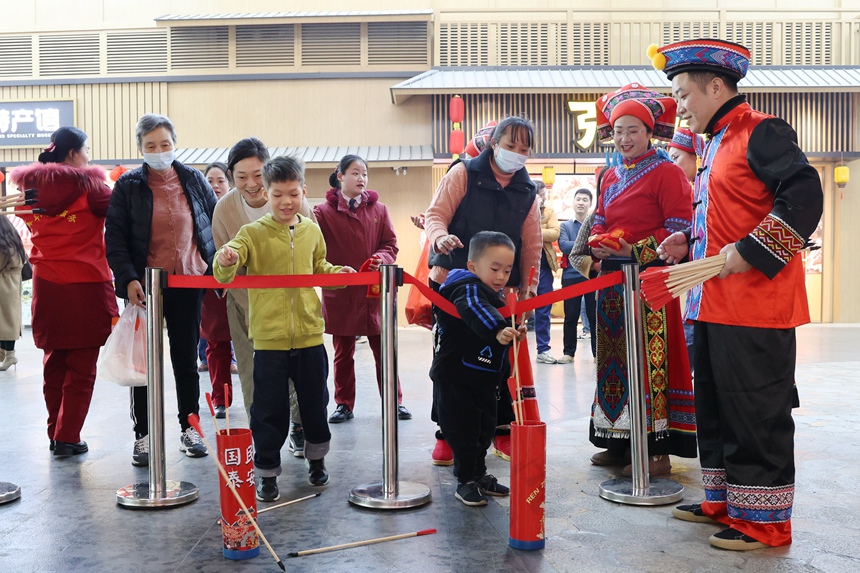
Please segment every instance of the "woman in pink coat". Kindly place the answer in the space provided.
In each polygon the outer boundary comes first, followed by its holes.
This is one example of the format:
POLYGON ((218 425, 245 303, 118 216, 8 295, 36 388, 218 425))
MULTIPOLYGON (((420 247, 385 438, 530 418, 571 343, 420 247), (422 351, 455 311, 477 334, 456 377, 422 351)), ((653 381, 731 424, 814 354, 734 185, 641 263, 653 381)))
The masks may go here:
MULTIPOLYGON (((332 187, 326 194, 326 201, 313 209, 325 239, 327 248, 327 260, 333 264, 350 266, 358 270, 369 260, 369 270, 374 271, 382 264, 394 264, 398 250, 394 230, 387 208, 379 201, 377 192, 367 189, 368 178, 366 161, 354 154, 343 157, 329 180, 332 187)), ((367 336, 375 360, 377 382, 381 390, 381 360, 380 307, 378 298, 368 298, 366 286, 352 286, 335 290, 322 290, 323 313, 327 333, 332 335, 334 351, 334 373, 336 410, 329 419, 329 423, 342 423, 354 417, 355 389, 354 354, 357 336, 367 336)), ((402 398, 398 382, 398 417, 402 420, 411 419, 411 413, 400 404, 402 398)))

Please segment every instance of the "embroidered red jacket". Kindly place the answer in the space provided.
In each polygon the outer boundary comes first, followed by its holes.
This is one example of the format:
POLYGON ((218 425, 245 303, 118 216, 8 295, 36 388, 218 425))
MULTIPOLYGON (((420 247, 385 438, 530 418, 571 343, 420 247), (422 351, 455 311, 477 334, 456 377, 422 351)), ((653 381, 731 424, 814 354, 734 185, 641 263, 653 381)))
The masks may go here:
POLYGON ((790 328, 809 322, 802 257, 797 256, 820 220, 823 206, 823 195, 819 176, 798 146, 796 132, 784 121, 754 110, 738 95, 719 111, 706 131, 712 135, 705 148, 702 167, 695 181, 691 257, 697 259, 718 254, 725 245, 736 242, 739 253, 754 267, 750 271, 708 281, 690 292, 687 301, 687 318, 729 325, 771 328, 790 328))

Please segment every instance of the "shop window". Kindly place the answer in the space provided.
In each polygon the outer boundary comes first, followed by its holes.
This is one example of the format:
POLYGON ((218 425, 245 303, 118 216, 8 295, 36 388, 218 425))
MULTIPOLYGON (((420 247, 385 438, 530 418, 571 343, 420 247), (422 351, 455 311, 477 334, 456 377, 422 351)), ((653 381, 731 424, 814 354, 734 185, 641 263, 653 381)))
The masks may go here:
POLYGON ((367 45, 369 65, 395 65, 399 66, 412 65, 426 67, 428 63, 428 25, 424 22, 370 22, 367 26, 368 41, 367 45))
POLYGON ((237 26, 235 31, 236 51, 236 67, 264 67, 268 66, 291 67, 295 66, 295 25, 287 24, 283 25, 247 26, 237 26))
POLYGON ((106 36, 107 64, 107 74, 134 74, 146 72, 167 72, 167 34, 165 30, 154 30, 152 31, 118 32, 108 32, 106 36))
POLYGON ((89 34, 61 35, 43 35, 39 37, 39 75, 44 76, 61 76, 98 75, 100 71, 100 56, 99 35, 95 33, 89 34))
POLYGON ((171 28, 170 36, 171 44, 171 69, 216 68, 227 68, 229 64, 228 51, 229 47, 227 26, 210 26, 206 27, 183 27, 171 28))
POLYGON ((349 23, 336 24, 303 24, 301 28, 302 40, 302 66, 359 66, 361 62, 361 25, 349 23))
POLYGON ((0 38, 0 77, 11 77, 30 76, 33 72, 32 68, 33 64, 32 59, 32 41, 30 36, 11 36, 0 38))

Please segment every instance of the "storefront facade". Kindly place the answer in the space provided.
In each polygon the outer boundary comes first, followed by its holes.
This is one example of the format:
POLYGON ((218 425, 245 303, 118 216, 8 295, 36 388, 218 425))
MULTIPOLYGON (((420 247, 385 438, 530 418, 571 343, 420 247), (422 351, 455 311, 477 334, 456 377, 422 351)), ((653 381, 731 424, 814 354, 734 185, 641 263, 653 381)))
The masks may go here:
POLYGON ((14 4, 0 28, 0 132, 5 125, 3 110, 9 111, 7 132, 32 125, 32 135, 0 139, 0 170, 35 160, 40 148, 36 138, 55 124, 52 109, 71 104, 75 124, 89 134, 92 160, 107 166, 140 164, 134 140, 134 125, 142 113, 168 114, 176 124, 183 161, 199 166, 222 156, 236 140, 252 135, 260 137, 275 153, 301 154, 308 164, 308 194, 318 202, 325 194, 328 176, 340 156, 353 151, 368 156, 371 188, 377 189, 392 213, 401 249, 399 263, 411 272, 419 256, 419 234, 408 217, 425 209, 450 158, 448 104, 451 95, 462 94, 466 107, 463 129, 469 136, 488 120, 523 112, 535 122, 539 139, 529 168, 536 176, 552 165, 560 183, 566 175, 587 177, 602 163, 606 148, 594 140, 591 101, 635 78, 663 90, 667 82, 644 65, 646 45, 695 36, 717 36, 747 44, 753 50, 753 67, 775 66, 788 78, 796 70, 812 70, 822 75, 788 79, 773 78, 741 87, 756 108, 785 118, 797 129, 802 147, 822 175, 826 196, 820 276, 809 279, 811 307, 817 321, 860 322, 860 267, 851 264, 852 223, 860 217, 860 144, 855 135, 860 124, 860 81, 842 80, 837 72, 856 74, 860 63, 860 13, 833 8, 808 14, 800 2, 781 0, 739 10, 725 0, 712 0, 693 10, 672 8, 660 0, 643 0, 634 11, 586 1, 575 10, 542 2, 520 2, 515 10, 500 0, 476 10, 462 10, 462 2, 440 1, 391 3, 370 0, 364 12, 345 12, 334 2, 294 2, 290 8, 317 12, 275 12, 283 7, 275 1, 158 2, 121 9, 120 4, 103 0, 76 7, 35 0, 14 4), (844 189, 835 187, 833 167, 845 163, 854 177, 844 189), (575 82, 558 80, 558 74, 580 74, 575 82), (423 83, 428 73, 444 75, 423 83), (474 81, 480 75, 497 79, 474 81))

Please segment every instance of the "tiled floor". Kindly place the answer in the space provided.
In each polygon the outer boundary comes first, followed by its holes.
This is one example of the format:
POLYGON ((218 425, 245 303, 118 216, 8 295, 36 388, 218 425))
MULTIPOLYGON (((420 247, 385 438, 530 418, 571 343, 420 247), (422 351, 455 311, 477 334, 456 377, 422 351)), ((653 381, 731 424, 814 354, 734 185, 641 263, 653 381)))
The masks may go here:
MULTIPOLYGON (((380 407, 372 374, 372 356, 366 344, 357 347, 359 393, 355 420, 332 427, 332 450, 326 461, 332 478, 320 497, 262 515, 259 523, 289 571, 340 572, 603 572, 860 572, 860 431, 860 352, 860 325, 805 326, 798 330, 799 348, 798 384, 803 406, 796 411, 797 492, 793 518, 794 545, 742 554, 710 548, 705 539, 719 527, 676 521, 667 508, 629 507, 608 502, 598 497, 598 485, 615 474, 588 463, 595 450, 587 440, 588 415, 594 388, 593 360, 583 352, 569 365, 535 365, 540 408, 547 427, 546 549, 532 553, 508 548, 508 500, 494 498, 486 508, 468 508, 453 498, 455 480, 448 469, 430 465, 434 425, 430 422, 429 333, 415 329, 401 329, 399 363, 405 403, 416 417, 400 424, 400 478, 429 485, 434 501, 423 508, 396 511, 368 510, 351 506, 346 499, 352 486, 382 479, 380 407), (289 552, 436 527, 436 535, 293 559, 286 557, 289 552)), ((128 510, 115 505, 116 489, 148 478, 147 470, 131 466, 132 435, 127 390, 99 380, 83 436, 91 448, 88 454, 63 460, 51 458, 45 433, 45 410, 40 390, 41 353, 34 348, 28 331, 18 345, 19 368, 0 374, 0 479, 22 486, 22 500, 0 507, 0 573, 247 571, 278 571, 268 554, 244 562, 226 561, 221 555, 216 468, 211 458, 189 459, 179 452, 172 378, 166 383, 167 478, 192 482, 201 490, 198 502, 168 510, 128 510)), ((284 450, 284 474, 280 479, 282 501, 312 494, 302 462, 284 450)), ((702 499, 698 462, 673 458, 673 478, 686 485, 686 500, 702 499)), ((507 484, 510 474, 508 463, 491 456, 489 470, 507 484)), ((230 410, 233 426, 246 424, 243 408, 237 404, 230 410)), ((557 355, 562 331, 554 326, 553 337, 557 355)), ((212 420, 204 415, 204 429, 212 436, 212 420)))

